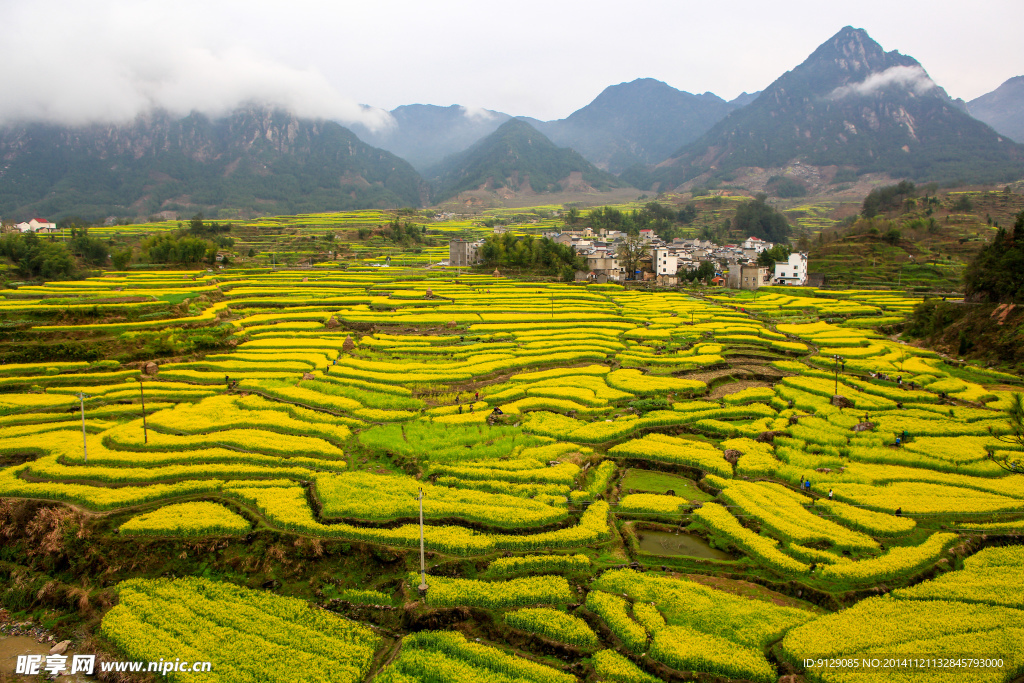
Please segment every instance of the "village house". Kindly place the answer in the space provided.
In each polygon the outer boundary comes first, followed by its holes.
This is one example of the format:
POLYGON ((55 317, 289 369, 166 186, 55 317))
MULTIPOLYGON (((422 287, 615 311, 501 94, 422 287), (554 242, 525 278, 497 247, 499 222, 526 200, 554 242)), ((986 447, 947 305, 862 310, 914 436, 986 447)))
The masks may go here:
POLYGON ((744 251, 749 250, 753 251, 755 254, 759 254, 767 250, 772 248, 774 244, 763 240, 754 236, 749 236, 740 246, 744 251))
POLYGON ((17 231, 24 233, 32 232, 41 234, 56 233, 61 231, 55 224, 44 219, 37 218, 33 218, 28 221, 19 223, 16 226, 17 231))
POLYGON ((482 258, 480 251, 484 243, 484 240, 471 241, 459 239, 457 240, 451 240, 449 244, 449 265, 459 267, 468 267, 481 262, 482 258))
POLYGON ((623 279, 623 270, 613 252, 602 251, 586 255, 588 271, 596 278, 603 276, 608 280, 617 281, 623 279))
POLYGON ((755 290, 764 285, 770 284, 770 275, 768 267, 760 267, 755 264, 732 264, 729 268, 727 279, 727 287, 734 289, 755 290))
POLYGON ((675 275, 679 268, 677 253, 667 247, 655 247, 652 251, 652 259, 654 270, 657 275, 675 275))
POLYGON ((808 261, 806 253, 794 252, 790 254, 788 261, 776 263, 773 281, 778 284, 802 286, 807 284, 808 272, 808 261))

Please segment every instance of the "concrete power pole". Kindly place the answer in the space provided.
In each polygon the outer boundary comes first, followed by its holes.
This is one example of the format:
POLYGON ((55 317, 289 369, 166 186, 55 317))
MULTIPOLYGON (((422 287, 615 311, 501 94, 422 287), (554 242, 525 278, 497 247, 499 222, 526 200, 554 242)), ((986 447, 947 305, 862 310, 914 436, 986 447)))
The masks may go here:
POLYGON ((84 393, 80 391, 79 395, 80 401, 82 425, 83 443, 83 454, 84 462, 87 462, 86 428, 84 409, 84 393))
POLYGON ((143 383, 141 379, 139 380, 141 400, 142 414, 144 432, 144 443, 148 445, 148 431, 146 421, 146 414, 145 409, 144 394, 143 383))
POLYGON ((420 549, 421 571, 421 583, 418 588, 421 596, 425 596, 428 586, 426 582, 425 567, 424 540, 423 511, 423 491, 421 487, 419 490, 419 511, 420 533, 420 549))

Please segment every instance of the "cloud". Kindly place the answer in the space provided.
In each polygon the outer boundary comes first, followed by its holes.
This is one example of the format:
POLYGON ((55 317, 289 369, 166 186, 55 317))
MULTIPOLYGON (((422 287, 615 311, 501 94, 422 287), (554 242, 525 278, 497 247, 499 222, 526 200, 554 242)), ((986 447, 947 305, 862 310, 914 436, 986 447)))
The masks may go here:
POLYGON ((463 116, 466 118, 476 122, 483 122, 491 120, 495 117, 495 113, 482 107, 478 107, 460 106, 463 116))
POLYGON ((364 106, 343 95, 320 71, 313 67, 299 68, 260 54, 244 46, 198 32, 177 31, 181 26, 153 26, 165 18, 148 3, 147 9, 135 9, 121 0, 110 0, 105 3, 84 3, 86 11, 58 2, 42 2, 36 10, 27 7, 0 9, 0 22, 15 35, 34 37, 8 49, 0 63, 0 92, 4 93, 5 106, 0 111, 0 123, 16 121, 41 121, 74 125, 102 122, 125 122, 150 109, 161 108, 182 116, 194 110, 213 115, 225 114, 241 105, 253 104, 285 107, 301 116, 333 119, 346 123, 358 122, 375 131, 395 124, 391 116, 384 110, 364 106))
POLYGON ((921 66, 896 66, 871 75, 861 82, 838 87, 831 94, 832 98, 839 99, 852 95, 871 95, 890 86, 902 86, 918 95, 923 94, 936 87, 936 85, 921 66))

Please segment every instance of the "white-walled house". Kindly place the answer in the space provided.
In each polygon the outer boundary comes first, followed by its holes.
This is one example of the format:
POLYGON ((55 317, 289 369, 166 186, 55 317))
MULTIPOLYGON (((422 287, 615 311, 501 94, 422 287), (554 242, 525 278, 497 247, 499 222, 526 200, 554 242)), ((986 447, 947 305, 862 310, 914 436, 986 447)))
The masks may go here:
POLYGON ((54 232, 58 230, 56 224, 39 218, 32 218, 28 223, 31 228, 34 232, 54 232))
POLYGON ((752 250, 756 256, 764 251, 773 247, 773 243, 768 242, 754 236, 750 236, 740 245, 743 250, 752 250))
POLYGON ((792 252, 787 262, 777 262, 775 266, 775 271, 773 281, 780 284, 793 285, 804 285, 807 283, 808 265, 807 253, 792 252))
POLYGON ((57 224, 38 218, 33 218, 28 221, 19 223, 16 226, 17 230, 23 233, 34 232, 39 233, 58 232, 57 224))
POLYGON ((652 250, 652 264, 657 275, 675 275, 679 267, 677 254, 666 247, 657 247, 652 250))

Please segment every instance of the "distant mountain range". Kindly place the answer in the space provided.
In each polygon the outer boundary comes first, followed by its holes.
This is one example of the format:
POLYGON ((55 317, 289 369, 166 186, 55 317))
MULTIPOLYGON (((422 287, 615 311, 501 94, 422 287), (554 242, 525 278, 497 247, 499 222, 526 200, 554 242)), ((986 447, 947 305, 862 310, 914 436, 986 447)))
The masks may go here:
MULTIPOLYGON (((729 103, 711 93, 695 95, 676 89, 658 80, 646 78, 607 87, 595 100, 563 120, 542 121, 528 117, 515 117, 526 121, 557 145, 574 149, 596 166, 617 174, 632 165, 657 163, 685 144, 695 139, 731 111, 757 96, 745 93, 729 103)), ((365 142, 391 152, 409 161, 419 172, 425 173, 447 156, 459 153, 496 130, 514 116, 501 112, 453 105, 448 107, 416 104, 396 108, 390 112, 396 125, 374 130, 356 124, 351 128, 365 142)))
POLYGON ((1024 171, 1024 149, 969 115, 931 80, 919 63, 911 57, 884 50, 861 29, 846 27, 819 47, 804 62, 772 83, 751 103, 735 111, 644 176, 636 173, 625 178, 640 187, 672 188, 703 174, 725 179, 741 168, 782 168, 796 162, 819 167, 836 166, 862 173, 874 172, 922 180, 991 182, 1019 178, 1024 171))
POLYGON ((661 81, 647 78, 612 86, 606 89, 591 103, 564 119, 549 122, 529 121, 539 130, 547 135, 555 144, 574 149, 601 168, 617 174, 636 164, 652 164, 660 162, 681 146, 691 142, 732 111, 754 96, 745 93, 730 103, 708 91, 700 96, 678 90, 661 81))
POLYGON ((1024 145, 1024 76, 1017 76, 1006 81, 994 91, 982 96, 967 103, 967 109, 973 117, 988 124, 999 133, 1024 145))
POLYGON ((360 141, 351 131, 333 122, 300 119, 288 112, 248 107, 216 120, 197 113, 180 119, 159 111, 124 125, 96 125, 78 128, 39 124, 0 128, 0 213, 5 219, 33 215, 55 218, 72 215, 95 220, 110 216, 147 216, 169 210, 190 215, 200 209, 215 217, 218 209, 264 214, 291 213, 422 204, 427 198, 427 187, 413 168, 401 158, 360 141))
POLYGON ((489 110, 414 104, 392 110, 393 125, 377 130, 301 118, 280 110, 249 106, 217 119, 196 113, 180 119, 158 110, 128 123, 69 128, 45 123, 0 127, 0 215, 5 219, 77 215, 87 218, 147 216, 167 211, 225 216, 422 205, 449 199, 461 192, 485 190, 508 192, 594 191, 630 185, 645 191, 664 191, 690 183, 727 182, 754 171, 786 178, 789 167, 817 168, 821 177, 875 173, 918 180, 995 182, 1024 176, 1024 149, 1013 140, 1024 140, 1024 77, 1017 77, 970 103, 950 99, 913 57, 885 51, 862 30, 847 26, 760 93, 744 94, 729 103, 712 93, 694 95, 649 78, 606 87, 593 101, 564 119, 546 122, 489 110))

